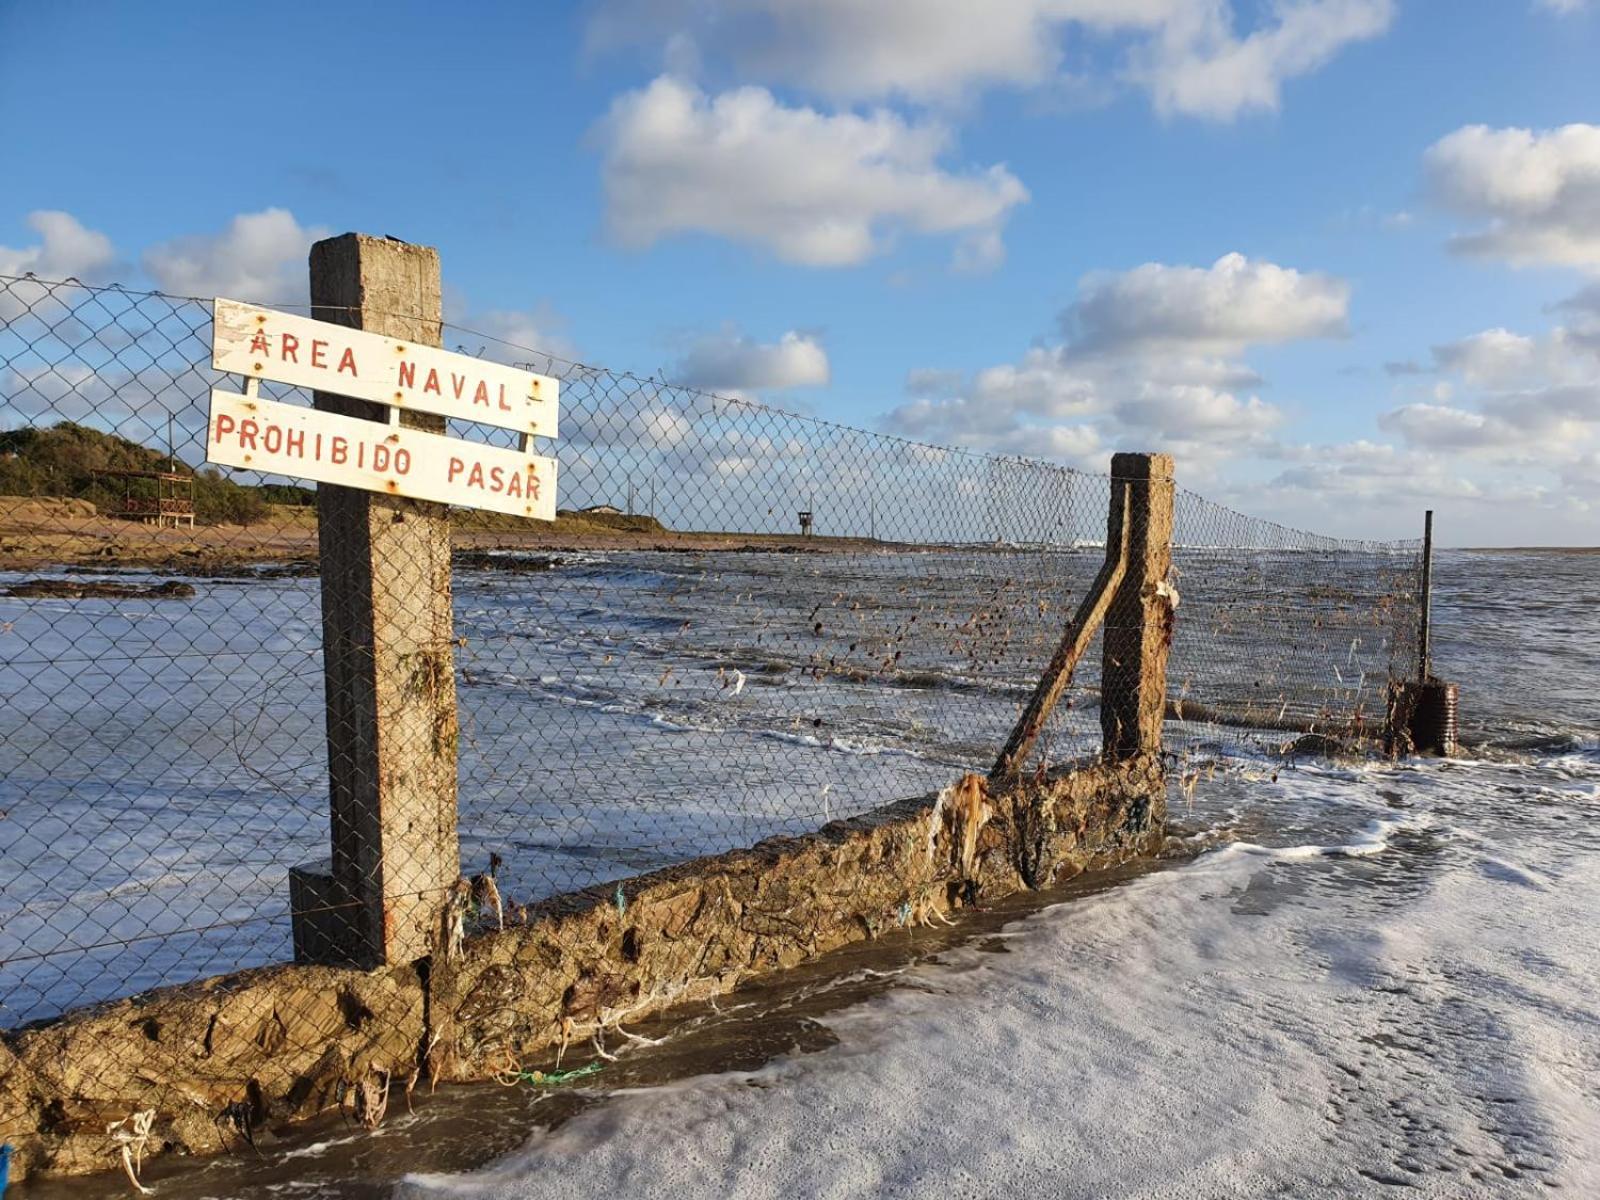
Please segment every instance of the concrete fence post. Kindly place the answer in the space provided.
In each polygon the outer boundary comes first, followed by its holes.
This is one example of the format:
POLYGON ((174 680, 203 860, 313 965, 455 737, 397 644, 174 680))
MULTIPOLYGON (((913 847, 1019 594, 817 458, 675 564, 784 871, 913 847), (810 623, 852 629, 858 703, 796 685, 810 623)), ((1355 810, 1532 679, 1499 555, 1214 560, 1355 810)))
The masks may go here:
POLYGON ((1108 537, 1121 537, 1126 522, 1129 563, 1107 611, 1104 628, 1100 710, 1104 751, 1112 759, 1160 752, 1165 707, 1167 661, 1172 639, 1176 593, 1167 585, 1171 566, 1174 513, 1174 470, 1172 456, 1159 453, 1116 453, 1112 459, 1108 537))
MULTIPOLYGON (((317 494, 332 844, 330 862, 295 868, 290 879, 296 961, 349 963, 367 968, 429 955, 447 890, 460 875, 457 829, 457 715, 452 649, 451 550, 447 507, 323 483, 317 494)), ((310 253, 311 316, 434 347, 441 345, 441 277, 437 250, 355 233, 316 242, 310 253)), ((319 391, 313 401, 322 410, 382 421, 392 419, 388 407, 319 391)), ((445 418, 405 411, 399 419, 405 425, 443 433, 445 418)))

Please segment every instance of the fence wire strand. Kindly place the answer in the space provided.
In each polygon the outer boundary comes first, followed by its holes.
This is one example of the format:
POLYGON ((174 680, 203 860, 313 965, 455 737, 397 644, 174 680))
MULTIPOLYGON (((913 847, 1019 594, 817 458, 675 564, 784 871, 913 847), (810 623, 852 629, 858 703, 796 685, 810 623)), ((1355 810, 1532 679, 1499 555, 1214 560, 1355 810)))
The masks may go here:
MULTIPOLYGON (((561 439, 535 448, 559 458, 561 516, 553 526, 456 509, 450 533, 448 634, 359 652, 403 662, 411 687, 457 701, 454 725, 417 724, 406 696, 393 698, 398 732, 454 784, 462 877, 492 877, 507 920, 546 900, 694 858, 796 833, 942 788, 963 771, 987 772, 1104 558, 1111 479, 1050 464, 925 445, 498 344, 489 353, 561 379, 561 439)), ((329 725, 316 489, 294 480, 204 465, 209 391, 238 384, 210 368, 211 308, 204 300, 0 276, 0 895, 0 1030, 164 985, 295 958, 290 869, 329 859, 329 725)), ((1310 735, 1356 739, 1382 726, 1386 685, 1414 669, 1418 545, 1343 541, 1287 530, 1181 491, 1177 497, 1173 587, 1181 597, 1169 670, 1167 741, 1175 759, 1279 752, 1310 735)), ((1029 770, 1047 769, 1099 749, 1099 665, 1090 654, 1035 747, 1029 770)), ((455 882, 423 875, 388 889, 436 905, 455 882)), ((516 435, 451 424, 450 433, 510 447, 516 435)), ((309 406, 307 392, 263 383, 263 397, 309 406)), ((446 326, 445 346, 486 347, 483 336, 446 326)), ((494 919, 479 905, 465 917, 469 933, 494 919)))

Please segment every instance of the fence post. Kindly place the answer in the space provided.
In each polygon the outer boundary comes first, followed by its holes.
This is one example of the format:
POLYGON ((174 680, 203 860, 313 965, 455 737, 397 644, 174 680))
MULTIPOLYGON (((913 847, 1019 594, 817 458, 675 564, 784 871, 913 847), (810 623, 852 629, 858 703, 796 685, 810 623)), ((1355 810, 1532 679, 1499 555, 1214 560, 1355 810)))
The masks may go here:
MULTIPOLYGON (((350 962, 367 968, 428 955, 445 892, 460 876, 457 830, 457 718, 452 646, 449 509, 442 505, 324 484, 317 491, 332 844, 331 865, 300 867, 290 874, 296 960, 350 962)), ((441 345, 441 284, 438 254, 434 249, 354 233, 317 242, 310 252, 310 293, 314 317, 432 346, 441 345)), ((316 408, 381 421, 391 416, 386 406, 317 391, 316 408)), ((445 418, 407 412, 398 415, 404 425, 443 432, 445 418)))
POLYGON ((1165 706, 1167 660, 1172 638, 1175 598, 1166 586, 1171 565, 1174 510, 1174 470, 1172 456, 1159 453, 1116 453, 1112 459, 1108 536, 1120 536, 1125 527, 1128 540, 1128 566, 1107 611, 1104 628, 1100 710, 1104 751, 1110 758, 1127 758, 1143 752, 1160 753, 1165 706))
POLYGON ((1421 566, 1418 665, 1418 679, 1425 684, 1432 676, 1431 651, 1431 580, 1433 549, 1433 510, 1425 510, 1424 535, 1421 566))

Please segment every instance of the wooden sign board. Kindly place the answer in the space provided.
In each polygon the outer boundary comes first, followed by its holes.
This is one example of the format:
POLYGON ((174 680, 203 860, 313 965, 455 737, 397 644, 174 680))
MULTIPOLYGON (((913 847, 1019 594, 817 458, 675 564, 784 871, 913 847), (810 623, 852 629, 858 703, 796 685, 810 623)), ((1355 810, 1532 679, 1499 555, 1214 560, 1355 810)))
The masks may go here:
POLYGON ((486 423, 535 436, 557 437, 558 380, 465 355, 414 344, 348 327, 219 298, 214 301, 213 368, 253 379, 271 380, 472 422, 486 423))
POLYGON ((413 429, 212 389, 207 438, 207 459, 214 463, 401 496, 546 520, 555 519, 557 463, 554 459, 413 429))

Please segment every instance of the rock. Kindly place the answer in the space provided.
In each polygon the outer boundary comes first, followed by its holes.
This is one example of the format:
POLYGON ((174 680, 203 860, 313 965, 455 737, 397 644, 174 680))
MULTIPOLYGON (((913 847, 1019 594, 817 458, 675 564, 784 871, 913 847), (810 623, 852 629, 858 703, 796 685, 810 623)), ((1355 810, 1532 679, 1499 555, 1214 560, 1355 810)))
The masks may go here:
POLYGON ((195 588, 190 584, 174 580, 146 586, 93 581, 37 579, 24 581, 1 590, 0 595, 13 598, 38 599, 189 599, 195 596, 195 588))

